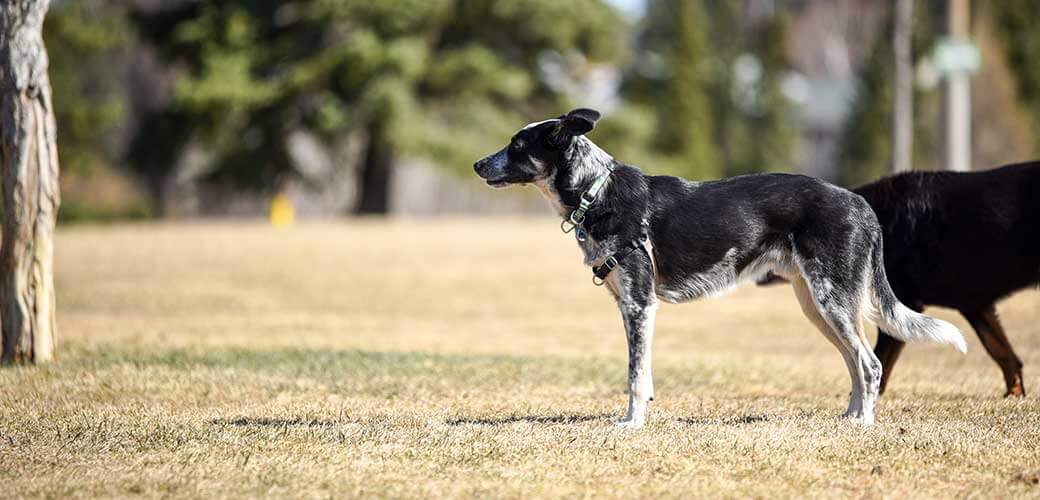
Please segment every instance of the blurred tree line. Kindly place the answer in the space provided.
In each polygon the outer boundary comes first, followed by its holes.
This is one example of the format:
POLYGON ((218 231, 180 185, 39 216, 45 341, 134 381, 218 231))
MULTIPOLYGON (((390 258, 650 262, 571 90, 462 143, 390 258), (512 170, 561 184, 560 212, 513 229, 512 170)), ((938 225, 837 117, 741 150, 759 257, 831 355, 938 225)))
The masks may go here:
MULTIPOLYGON (((290 134, 301 129, 329 142, 350 133, 362 138, 357 213, 386 213, 394 160, 419 143, 442 149, 455 147, 451 128, 427 127, 424 121, 465 108, 497 116, 496 109, 541 105, 542 109, 555 109, 554 95, 534 78, 537 55, 544 51, 576 50, 595 58, 614 58, 620 43, 612 28, 619 23, 614 12, 593 0, 561 2, 547 0, 466 1, 428 0, 254 0, 247 2, 186 2, 152 12, 136 12, 130 17, 143 41, 156 48, 166 64, 182 66, 169 103, 147 119, 157 126, 140 129, 129 149, 129 163, 147 177, 165 177, 176 164, 176 153, 195 141, 210 153, 212 165, 202 180, 235 189, 269 191, 300 171, 288 149, 290 134)), ((485 127, 488 119, 472 112, 446 117, 460 126, 485 127)))
MULTIPOLYGON (((387 212, 396 164, 405 158, 423 158, 448 171, 467 176, 473 160, 501 145, 521 124, 555 115, 575 105, 600 105, 611 115, 592 135, 620 159, 655 173, 672 173, 700 179, 755 172, 796 170, 800 136, 798 108, 782 90, 792 68, 788 43, 791 20, 801 2, 779 2, 765 15, 749 15, 744 3, 697 0, 649 0, 642 20, 625 18, 602 0, 163 0, 55 0, 46 24, 63 171, 69 179, 130 178, 144 199, 117 210, 97 209, 95 191, 87 190, 82 202, 66 195, 65 218, 161 214, 184 179, 217 192, 270 197, 291 181, 320 186, 329 180, 302 145, 326 151, 332 170, 352 177, 357 196, 349 210, 359 214, 387 212), (617 69, 616 96, 593 96, 593 89, 613 84, 606 68, 617 69)), ((850 184, 872 179, 888 170, 891 50, 887 26, 865 62, 838 163, 837 180, 850 184)), ((1008 44, 1023 100, 1038 110, 1036 64, 1028 55, 1039 38, 1030 27, 1037 16, 1025 0, 1009 0, 994 8, 993 21, 1008 44)), ((939 30, 934 1, 915 20, 915 56, 923 54, 939 30)), ((922 121, 920 134, 927 145, 933 134, 922 121)))
MULTIPOLYGON (((1040 32, 1036 28, 1040 22, 1040 10, 1035 2, 1028 0, 1005 0, 989 3, 985 6, 985 12, 992 21, 997 35, 1003 43, 1007 56, 1007 64, 1012 67, 1018 98, 1035 123, 1040 123, 1040 60, 1037 56, 1040 52, 1040 32)), ((1040 144, 1040 128, 1034 126, 1034 133, 1031 138, 1034 144, 1040 144)))
POLYGON ((619 14, 598 0, 553 1, 549 0, 331 0, 171 1, 158 4, 86 0, 55 3, 47 20, 47 41, 54 56, 55 87, 63 162, 70 173, 88 174, 100 163, 129 172, 146 187, 156 211, 162 210, 170 178, 183 168, 186 151, 205 152, 198 182, 229 190, 272 194, 288 179, 305 174, 307 167, 291 154, 290 137, 301 130, 327 145, 349 138, 360 143, 356 213, 385 213, 394 162, 403 154, 428 155, 440 163, 465 167, 528 117, 554 113, 566 105, 564 97, 537 78, 539 57, 546 52, 578 53, 593 60, 614 60, 621 55, 625 29, 619 14), (154 76, 120 79, 119 58, 135 58, 134 52, 154 53, 159 63, 154 76), (144 103, 118 94, 135 86, 152 86, 159 95, 144 103), (122 140, 109 140, 114 128, 121 128, 122 140))
MULTIPOLYGON (((982 55, 981 68, 972 83, 973 168, 980 169, 996 167, 1005 162, 1033 159, 1040 141, 1040 61, 1035 55, 1040 48, 1040 35, 1034 28, 1040 21, 1040 10, 1029 0, 1003 0, 999 2, 972 2, 972 36, 982 55)), ((854 186, 875 180, 891 171, 894 55, 892 45, 893 19, 889 13, 861 71, 856 101, 848 119, 838 160, 836 181, 841 185, 854 186)), ((932 61, 935 47, 944 38, 947 1, 930 0, 918 3, 914 13, 912 51, 918 75, 914 99, 914 162, 915 168, 933 170, 942 168, 942 93, 937 86, 942 79, 932 61)))
POLYGON ((681 0, 651 0, 636 47, 644 64, 634 67, 624 94, 634 102, 651 105, 656 111, 655 141, 649 147, 670 156, 666 161, 674 172, 696 179, 707 179, 730 175, 779 170, 794 170, 792 155, 796 147, 797 119, 790 102, 779 92, 782 78, 791 68, 786 56, 787 19, 783 13, 756 20, 747 20, 738 2, 705 2, 681 0))
POLYGON ((357 213, 385 213, 395 162, 403 156, 420 156, 464 173, 473 160, 503 142, 521 123, 554 115, 573 105, 586 104, 583 95, 559 80, 580 80, 600 63, 624 69, 621 105, 600 138, 623 159, 665 171, 701 178, 790 166, 782 161, 790 148, 792 128, 782 124, 786 110, 776 91, 776 75, 784 66, 782 21, 756 26, 735 44, 733 34, 743 32, 735 7, 676 0, 652 1, 646 21, 638 26, 600 0, 291 0, 130 2, 83 0, 56 2, 47 21, 47 41, 51 48, 63 163, 70 174, 89 176, 103 169, 129 173, 145 189, 154 213, 161 213, 171 183, 194 157, 197 182, 233 192, 274 193, 289 179, 307 178, 307 167, 293 154, 291 136, 303 132, 327 145, 353 143, 357 164, 357 213), (751 106, 740 107, 730 90, 730 60, 746 51, 764 54, 751 106), (725 21, 708 23, 709 15, 725 21))
MULTIPOLYGON (((893 44, 894 16, 891 12, 884 17, 880 31, 861 71, 857 94, 842 141, 843 147, 838 157, 837 183, 847 186, 856 186, 875 180, 891 172, 894 89, 894 59, 893 44)), ((917 6, 914 13, 911 48, 913 61, 919 61, 926 56, 942 33, 942 5, 937 2, 927 2, 917 6)), ((929 161, 926 152, 937 147, 938 122, 920 119, 914 121, 915 152, 914 165, 920 165, 929 161)), ((929 102, 927 93, 915 85, 914 100, 914 115, 921 118, 926 112, 926 106, 937 104, 929 102)))

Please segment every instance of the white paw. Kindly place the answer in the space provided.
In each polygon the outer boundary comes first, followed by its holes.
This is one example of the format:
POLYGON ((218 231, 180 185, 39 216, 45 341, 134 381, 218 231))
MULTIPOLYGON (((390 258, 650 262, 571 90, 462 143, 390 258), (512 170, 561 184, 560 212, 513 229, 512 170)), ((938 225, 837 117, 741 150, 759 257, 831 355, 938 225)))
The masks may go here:
POLYGON ((641 420, 631 419, 625 419, 617 422, 616 424, 618 427, 626 429, 639 429, 644 427, 645 421, 641 420))
POLYGON ((851 414, 847 411, 841 418, 848 420, 852 423, 865 426, 874 426, 874 418, 872 415, 860 413, 858 414, 851 414))

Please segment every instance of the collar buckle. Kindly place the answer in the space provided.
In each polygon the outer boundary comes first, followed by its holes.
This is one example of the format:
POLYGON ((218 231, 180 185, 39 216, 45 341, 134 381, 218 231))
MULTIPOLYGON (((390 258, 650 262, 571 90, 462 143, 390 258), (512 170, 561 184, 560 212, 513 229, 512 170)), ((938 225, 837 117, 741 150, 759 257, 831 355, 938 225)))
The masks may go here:
POLYGON ((602 286, 609 275, 619 264, 619 259, 614 255, 609 255, 600 266, 593 268, 593 283, 597 286, 602 286))
POLYGON ((598 198, 600 192, 608 179, 613 172, 612 168, 610 172, 596 179, 590 187, 580 195, 578 207, 570 213, 568 217, 561 222, 560 228, 563 233, 570 233, 582 225, 585 219, 585 215, 598 198))

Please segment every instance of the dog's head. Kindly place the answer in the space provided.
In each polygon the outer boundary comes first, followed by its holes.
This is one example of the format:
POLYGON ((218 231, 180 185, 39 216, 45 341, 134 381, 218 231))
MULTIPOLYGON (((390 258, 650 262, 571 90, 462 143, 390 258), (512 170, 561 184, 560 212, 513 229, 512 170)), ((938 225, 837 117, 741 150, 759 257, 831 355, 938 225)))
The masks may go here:
POLYGON ((592 130, 600 115, 596 110, 580 108, 572 111, 561 117, 530 124, 519 130, 504 148, 476 162, 474 168, 477 174, 493 187, 506 187, 510 185, 530 183, 549 178, 554 174, 557 168, 564 166, 564 155, 574 139, 592 130))

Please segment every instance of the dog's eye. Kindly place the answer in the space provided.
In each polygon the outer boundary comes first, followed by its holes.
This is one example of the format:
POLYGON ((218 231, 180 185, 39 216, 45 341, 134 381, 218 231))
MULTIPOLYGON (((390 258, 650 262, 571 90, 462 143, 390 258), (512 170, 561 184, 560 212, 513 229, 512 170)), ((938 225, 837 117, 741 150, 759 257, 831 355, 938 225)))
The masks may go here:
POLYGON ((510 146, 510 150, 514 152, 518 152, 522 149, 523 145, 522 143, 518 142, 512 142, 510 146))

